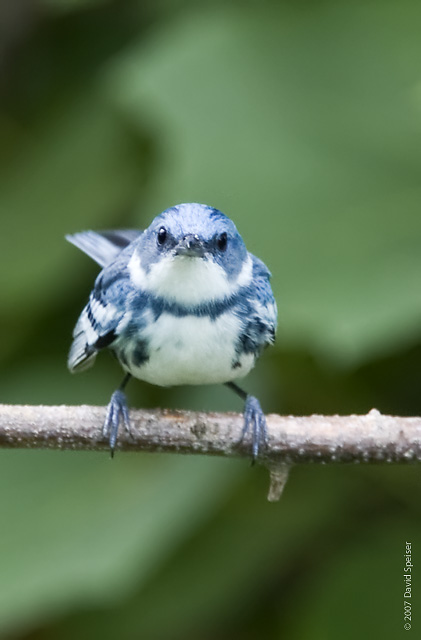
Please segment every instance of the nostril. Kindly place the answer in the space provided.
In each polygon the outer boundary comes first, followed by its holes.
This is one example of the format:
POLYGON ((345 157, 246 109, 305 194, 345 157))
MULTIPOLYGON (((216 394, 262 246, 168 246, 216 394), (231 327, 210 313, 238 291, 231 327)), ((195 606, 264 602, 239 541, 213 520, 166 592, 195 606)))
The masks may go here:
POLYGON ((200 240, 198 235, 188 235, 183 238, 183 239, 185 243, 188 248, 193 248, 197 247, 200 243, 200 240))

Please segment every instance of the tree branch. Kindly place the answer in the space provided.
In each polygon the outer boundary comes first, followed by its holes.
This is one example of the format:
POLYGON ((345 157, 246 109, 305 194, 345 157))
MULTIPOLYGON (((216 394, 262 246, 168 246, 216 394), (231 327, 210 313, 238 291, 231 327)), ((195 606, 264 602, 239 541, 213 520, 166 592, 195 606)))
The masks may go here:
MULTIPOLYGON (((269 438, 268 445, 258 458, 271 472, 270 499, 277 499, 285 483, 289 466, 294 463, 371 462, 386 462, 405 463, 421 461, 421 417, 397 417, 382 415, 375 409, 366 415, 336 416, 313 415, 306 417, 267 415, 269 438)), ((131 410, 132 431, 130 435, 122 428, 119 434, 117 451, 153 451, 195 454, 250 457, 250 442, 248 438, 241 441, 243 419, 240 414, 155 410, 131 410)), ((101 428, 105 417, 105 408, 90 406, 26 406, 0 405, 0 446, 6 448, 38 448, 88 450, 108 450, 108 442, 102 438, 101 428)))

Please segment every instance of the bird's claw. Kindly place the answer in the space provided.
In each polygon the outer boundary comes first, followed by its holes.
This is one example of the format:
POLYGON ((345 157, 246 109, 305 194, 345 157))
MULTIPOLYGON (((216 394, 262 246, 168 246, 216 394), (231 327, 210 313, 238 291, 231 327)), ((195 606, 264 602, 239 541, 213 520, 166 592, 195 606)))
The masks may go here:
POLYGON ((122 390, 118 389, 112 395, 107 410, 102 432, 104 437, 108 437, 111 453, 111 457, 113 457, 120 423, 122 420, 125 428, 130 435, 131 432, 130 427, 129 412, 126 397, 122 390))
POLYGON ((257 398, 248 394, 245 402, 244 419, 244 424, 241 436, 241 442, 247 434, 251 431, 252 445, 252 450, 253 462, 257 459, 260 447, 267 444, 268 441, 267 426, 265 415, 257 398))

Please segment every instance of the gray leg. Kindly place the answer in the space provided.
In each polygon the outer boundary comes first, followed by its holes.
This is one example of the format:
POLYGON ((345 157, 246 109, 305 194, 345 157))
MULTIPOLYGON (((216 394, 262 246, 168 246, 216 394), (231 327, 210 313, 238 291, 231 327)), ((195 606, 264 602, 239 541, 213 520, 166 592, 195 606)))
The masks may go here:
POLYGON ((246 393, 237 384, 230 382, 225 384, 230 388, 245 401, 244 418, 244 424, 241 437, 241 442, 248 433, 251 433, 252 441, 252 450, 253 462, 257 459, 261 446, 266 444, 268 440, 266 419, 265 415, 257 398, 246 393))
POLYGON ((118 390, 115 391, 112 395, 107 410, 106 416, 103 427, 103 436, 109 438, 111 457, 113 457, 120 423, 122 421, 127 431, 130 433, 130 424, 129 413, 126 396, 123 390, 131 376, 127 374, 118 390))

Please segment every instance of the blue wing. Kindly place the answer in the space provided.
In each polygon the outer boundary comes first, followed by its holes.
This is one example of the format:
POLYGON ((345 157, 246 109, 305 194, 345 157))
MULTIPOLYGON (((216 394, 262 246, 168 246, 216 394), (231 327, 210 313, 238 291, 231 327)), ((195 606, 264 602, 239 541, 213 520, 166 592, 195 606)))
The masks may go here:
POLYGON ((73 333, 73 339, 68 358, 68 367, 72 372, 84 370, 93 365, 98 351, 112 344, 118 336, 118 329, 126 314, 127 303, 132 287, 127 266, 134 249, 133 241, 141 235, 140 231, 103 232, 101 233, 85 232, 69 237, 70 241, 100 264, 105 266, 98 276, 88 301, 79 318, 73 333))
POLYGON ((257 358, 264 348, 274 342, 277 322, 277 309, 276 304, 270 284, 271 273, 263 262, 259 259, 252 255, 253 265, 253 276, 252 283, 248 288, 246 292, 247 304, 244 308, 242 314, 244 321, 243 329, 239 339, 238 352, 254 353, 257 358))

